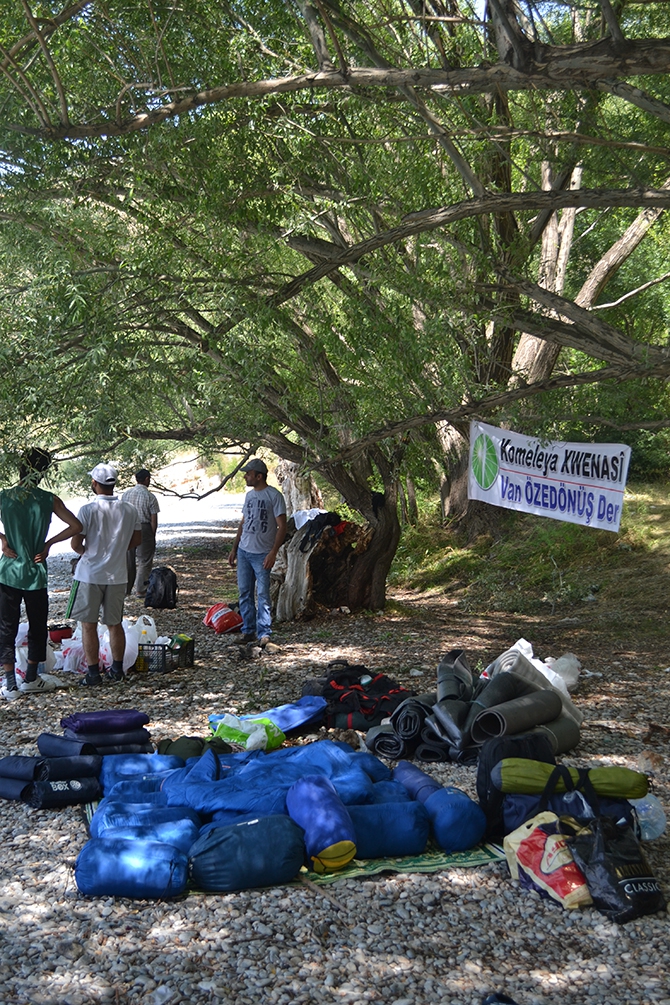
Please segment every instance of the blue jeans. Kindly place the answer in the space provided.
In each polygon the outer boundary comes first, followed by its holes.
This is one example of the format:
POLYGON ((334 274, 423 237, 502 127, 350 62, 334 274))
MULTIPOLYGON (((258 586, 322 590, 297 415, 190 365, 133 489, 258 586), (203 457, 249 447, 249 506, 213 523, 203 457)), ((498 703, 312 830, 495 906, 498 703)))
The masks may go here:
POLYGON ((238 548, 237 557, 237 577, 240 611, 243 621, 242 632, 250 634, 255 634, 260 638, 271 635, 270 570, 264 569, 263 564, 267 554, 252 553, 238 548), (256 588, 257 597, 256 601, 254 594, 256 588))

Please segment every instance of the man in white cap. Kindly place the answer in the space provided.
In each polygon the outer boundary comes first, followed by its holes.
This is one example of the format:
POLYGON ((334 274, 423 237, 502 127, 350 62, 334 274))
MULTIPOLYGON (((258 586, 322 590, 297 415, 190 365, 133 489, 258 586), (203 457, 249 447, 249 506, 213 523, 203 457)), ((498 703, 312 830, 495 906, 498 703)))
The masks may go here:
POLYGON ((123 661, 125 650, 125 635, 122 624, 127 578, 126 554, 129 548, 136 548, 141 542, 141 527, 138 511, 113 493, 118 476, 116 470, 111 464, 99 463, 90 472, 95 500, 83 506, 77 514, 84 530, 72 538, 72 549, 80 555, 65 617, 77 619, 82 622, 82 638, 88 671, 82 682, 86 687, 102 684, 99 662, 98 618, 102 607, 103 622, 109 630, 112 662, 108 677, 116 682, 123 679, 123 661))
POLYGON ((286 536, 286 504, 282 493, 267 483, 268 468, 260 458, 253 458, 242 468, 248 490, 243 506, 243 515, 229 557, 229 563, 233 568, 237 563, 237 576, 240 610, 243 620, 242 633, 238 641, 246 643, 258 640, 262 647, 268 643, 271 632, 270 573, 274 565, 278 551, 286 536))

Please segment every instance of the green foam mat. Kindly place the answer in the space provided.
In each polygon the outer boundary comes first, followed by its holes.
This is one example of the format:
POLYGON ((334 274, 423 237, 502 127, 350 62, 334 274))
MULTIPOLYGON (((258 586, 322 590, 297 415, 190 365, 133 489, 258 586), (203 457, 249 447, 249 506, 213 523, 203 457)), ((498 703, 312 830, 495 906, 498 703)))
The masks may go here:
POLYGON ((431 848, 421 855, 396 858, 381 858, 365 860, 354 859, 348 866, 335 872, 318 875, 305 869, 303 875, 316 885, 328 884, 343 879, 370 876, 386 871, 401 873, 430 873, 452 868, 467 868, 480 866, 505 857, 494 845, 480 845, 470 850, 448 854, 437 848, 431 848))

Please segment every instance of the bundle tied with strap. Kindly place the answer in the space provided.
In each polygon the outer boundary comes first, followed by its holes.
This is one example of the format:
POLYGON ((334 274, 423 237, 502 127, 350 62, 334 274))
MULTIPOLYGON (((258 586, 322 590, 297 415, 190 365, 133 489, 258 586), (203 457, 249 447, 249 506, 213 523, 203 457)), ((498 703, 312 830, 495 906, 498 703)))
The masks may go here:
POLYGON ((337 728, 366 730, 378 725, 414 693, 404 688, 396 681, 384 674, 371 672, 363 665, 352 666, 345 661, 333 661, 328 668, 340 667, 324 678, 307 683, 311 694, 316 689, 327 700, 326 721, 328 726, 337 728))

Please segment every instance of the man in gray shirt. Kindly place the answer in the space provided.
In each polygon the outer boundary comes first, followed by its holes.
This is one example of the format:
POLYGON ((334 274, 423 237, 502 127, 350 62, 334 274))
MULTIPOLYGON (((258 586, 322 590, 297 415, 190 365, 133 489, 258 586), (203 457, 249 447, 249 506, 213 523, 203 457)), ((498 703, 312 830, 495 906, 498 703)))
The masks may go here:
POLYGON ((245 643, 258 639, 260 646, 267 645, 271 631, 270 573, 286 534, 286 505, 282 493, 267 483, 268 468, 260 458, 252 458, 242 469, 248 489, 243 506, 243 514, 229 558, 230 567, 237 565, 237 578, 239 595, 240 613, 243 619, 242 634, 239 641, 245 643))
POLYGON ((156 496, 149 489, 151 475, 147 469, 140 469, 135 475, 137 484, 123 493, 123 501, 132 504, 138 512, 141 525, 141 544, 136 548, 130 548, 127 553, 127 566, 128 578, 126 592, 130 594, 134 587, 138 597, 146 597, 147 584, 152 568, 156 545, 157 515, 160 509, 156 496))

